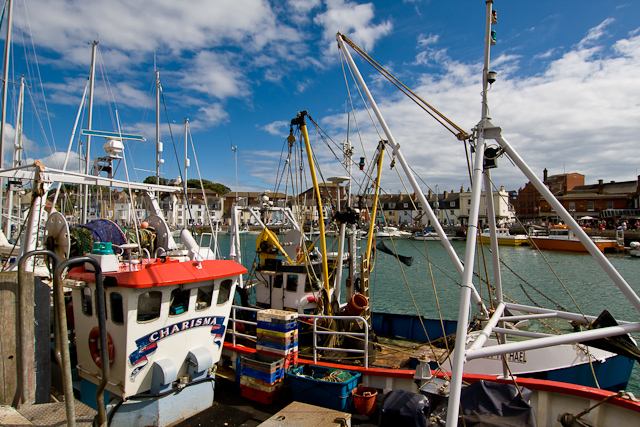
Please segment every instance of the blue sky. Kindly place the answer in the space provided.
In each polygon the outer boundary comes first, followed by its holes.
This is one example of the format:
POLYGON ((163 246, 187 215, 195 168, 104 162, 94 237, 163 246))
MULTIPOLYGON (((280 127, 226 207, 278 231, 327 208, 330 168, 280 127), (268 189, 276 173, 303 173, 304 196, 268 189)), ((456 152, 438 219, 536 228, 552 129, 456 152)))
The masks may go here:
MULTIPOLYGON (((16 0, 14 12, 14 43, 10 79, 15 82, 25 73, 30 94, 25 109, 25 143, 27 159, 40 159, 48 166, 61 167, 88 74, 92 40, 100 41, 93 129, 116 131, 116 111, 123 131, 145 135, 147 142, 127 144, 128 168, 133 179, 142 180, 155 168, 154 56, 159 70, 177 152, 184 153, 182 120, 188 118, 203 178, 235 188, 235 171, 231 140, 238 148, 238 189, 256 191, 273 188, 281 149, 292 119, 298 110, 306 110, 336 142, 346 139, 345 105, 348 97, 334 33, 344 33, 419 94, 465 130, 479 122, 485 10, 484 0, 438 1, 260 0, 126 1, 16 0)), ((546 167, 551 174, 574 172, 585 174, 587 183, 632 180, 638 175, 640 116, 640 3, 628 1, 497 1, 493 5, 498 12, 497 43, 491 50, 491 67, 499 75, 489 94, 490 116, 538 175, 546 167)), ((460 143, 361 61, 355 58, 407 160, 431 188, 454 190, 469 186, 464 151, 460 143)), ((351 133, 357 159, 365 148, 369 158, 379 139, 360 104, 354 104, 362 134, 351 133)), ((517 190, 528 181, 503 157, 492 174, 495 185, 517 190)), ((162 140, 165 148, 162 176, 171 179, 178 175, 168 126, 163 112, 162 140)), ((311 133, 325 176, 344 175, 320 140, 311 133)), ((395 171, 389 171, 387 159, 384 180, 386 192, 405 191, 395 171)), ((10 89, 8 122, 14 124, 17 91, 10 89)), ((13 145, 13 125, 5 133, 5 148, 13 145)), ((103 141, 93 140, 92 156, 100 154, 103 141)), ((188 177, 197 177, 193 155, 188 177)))

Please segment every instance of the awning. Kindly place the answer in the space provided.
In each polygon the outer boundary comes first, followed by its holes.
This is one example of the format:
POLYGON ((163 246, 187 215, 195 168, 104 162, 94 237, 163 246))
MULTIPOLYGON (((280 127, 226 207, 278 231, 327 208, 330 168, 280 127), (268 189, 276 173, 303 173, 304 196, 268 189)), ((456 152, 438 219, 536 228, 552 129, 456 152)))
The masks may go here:
POLYGON ((640 209, 608 209, 600 212, 600 218, 608 218, 615 217, 619 218, 624 217, 628 218, 631 217, 640 217, 640 209))

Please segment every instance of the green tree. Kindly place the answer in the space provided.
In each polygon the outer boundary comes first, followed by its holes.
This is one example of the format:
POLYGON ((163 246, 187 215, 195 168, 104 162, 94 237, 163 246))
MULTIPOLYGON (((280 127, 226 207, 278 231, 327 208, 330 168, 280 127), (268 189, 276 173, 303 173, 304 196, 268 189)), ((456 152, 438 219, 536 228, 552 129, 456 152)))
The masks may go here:
MULTIPOLYGON (((144 179, 143 183, 151 184, 155 184, 156 182, 156 177, 154 176, 149 176, 144 179)), ((159 180, 159 184, 162 185, 169 185, 169 181, 165 178, 160 177, 159 180)))
MULTIPOLYGON (((213 191, 221 195, 226 193, 230 191, 230 189, 222 184, 217 183, 213 183, 210 181, 202 179, 202 186, 204 189, 213 191)), ((200 188, 200 181, 196 179, 189 179, 187 182, 187 188, 200 188)))

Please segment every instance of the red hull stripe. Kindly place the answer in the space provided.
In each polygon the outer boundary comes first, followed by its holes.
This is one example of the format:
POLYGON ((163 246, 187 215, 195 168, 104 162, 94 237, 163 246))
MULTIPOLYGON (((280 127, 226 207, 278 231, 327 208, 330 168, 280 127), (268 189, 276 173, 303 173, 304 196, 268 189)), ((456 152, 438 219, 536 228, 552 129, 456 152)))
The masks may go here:
MULTIPOLYGON (((546 391, 563 394, 600 401, 615 393, 609 391, 596 389, 589 387, 559 382, 518 377, 517 382, 518 385, 534 390, 546 391)), ((403 379, 414 379, 415 370, 388 369, 382 368, 363 368, 365 367, 322 362, 318 362, 316 365, 355 371, 364 375, 379 376, 403 379)), ((492 375, 463 374, 463 382, 472 383, 481 380, 502 382, 503 383, 512 383, 512 381, 500 379, 492 375)), ((640 403, 621 398, 613 398, 608 401, 611 404, 640 413, 640 403)), ((250 354, 255 353, 255 349, 250 348, 225 342, 223 347, 227 350, 243 354, 250 354)), ((298 359, 299 364, 313 364, 313 360, 298 359)), ((435 373, 441 379, 444 375, 441 373, 435 373)))

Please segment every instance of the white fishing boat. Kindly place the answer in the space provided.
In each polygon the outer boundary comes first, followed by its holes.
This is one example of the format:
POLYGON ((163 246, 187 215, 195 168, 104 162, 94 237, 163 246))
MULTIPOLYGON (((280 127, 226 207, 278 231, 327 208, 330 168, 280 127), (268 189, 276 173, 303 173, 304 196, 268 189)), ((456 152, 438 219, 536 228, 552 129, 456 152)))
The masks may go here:
MULTIPOLYGON (((440 241, 441 237, 436 233, 434 228, 434 230, 426 230, 419 232, 417 232, 411 236, 411 239, 415 240, 432 241, 440 241)), ((449 234, 445 236, 447 240, 452 240, 454 236, 453 236, 449 234)))

